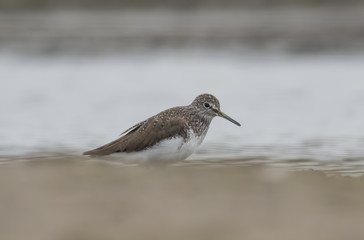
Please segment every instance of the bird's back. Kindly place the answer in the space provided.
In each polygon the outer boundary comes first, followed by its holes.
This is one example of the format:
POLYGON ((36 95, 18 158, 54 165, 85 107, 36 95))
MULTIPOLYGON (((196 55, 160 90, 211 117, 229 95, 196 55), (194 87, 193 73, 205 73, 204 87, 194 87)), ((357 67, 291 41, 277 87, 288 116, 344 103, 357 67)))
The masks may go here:
POLYGON ((176 107, 164 111, 144 121, 139 123, 127 130, 125 135, 116 140, 93 150, 85 152, 84 155, 99 156, 109 155, 109 154, 121 152, 129 153, 142 151, 152 147, 163 140, 180 137, 185 141, 189 136, 188 115, 184 114, 187 111, 184 111, 186 107, 176 107))

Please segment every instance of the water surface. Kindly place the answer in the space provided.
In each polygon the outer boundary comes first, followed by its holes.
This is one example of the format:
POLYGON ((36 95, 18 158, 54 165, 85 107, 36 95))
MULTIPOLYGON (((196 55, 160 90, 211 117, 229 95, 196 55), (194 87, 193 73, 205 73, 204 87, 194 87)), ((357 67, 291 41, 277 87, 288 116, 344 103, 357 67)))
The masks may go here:
POLYGON ((222 110, 243 124, 240 128, 221 118, 214 119, 206 139, 197 153, 191 156, 186 164, 194 160, 204 163, 215 163, 241 165, 262 163, 299 169, 314 169, 361 174, 364 169, 364 114, 362 110, 364 103, 364 58, 360 55, 323 55, 319 56, 265 55, 246 55, 235 53, 227 53, 166 50, 146 53, 99 57, 65 56, 38 56, 0 55, 1 86, 0 91, 0 154, 2 160, 22 157, 30 152, 42 155, 78 154, 117 138, 120 133, 134 124, 170 107, 189 104, 199 94, 207 92, 213 94, 220 99, 222 110))

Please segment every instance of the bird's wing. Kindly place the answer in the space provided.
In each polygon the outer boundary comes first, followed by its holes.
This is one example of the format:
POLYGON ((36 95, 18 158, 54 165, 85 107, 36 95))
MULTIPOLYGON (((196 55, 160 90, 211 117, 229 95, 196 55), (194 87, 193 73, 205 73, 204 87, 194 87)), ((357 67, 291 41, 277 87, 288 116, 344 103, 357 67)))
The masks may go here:
POLYGON ((129 134, 133 132, 134 132, 140 128, 140 126, 141 126, 147 122, 147 120, 146 120, 142 122, 141 122, 126 130, 119 135, 129 134))
POLYGON ((147 120, 138 124, 126 131, 128 133, 120 138, 116 140, 98 148, 84 153, 84 155, 102 156, 107 155, 114 153, 121 152, 137 152, 148 148, 154 145, 164 139, 169 139, 178 136, 185 138, 187 138, 188 133, 186 129, 186 121, 182 118, 165 119, 157 118, 151 118, 147 120))

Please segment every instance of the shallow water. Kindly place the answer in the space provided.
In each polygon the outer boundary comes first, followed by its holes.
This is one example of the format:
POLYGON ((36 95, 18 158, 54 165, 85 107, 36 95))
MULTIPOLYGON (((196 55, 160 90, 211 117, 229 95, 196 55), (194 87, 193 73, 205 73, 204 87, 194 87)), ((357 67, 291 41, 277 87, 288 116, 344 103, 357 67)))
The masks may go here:
POLYGON ((292 169, 315 169, 333 173, 355 175, 364 173, 364 114, 363 110, 364 100, 364 57, 360 55, 307 55, 303 56, 281 55, 246 55, 238 52, 182 51, 166 50, 146 53, 99 57, 63 56, 31 56, 0 54, 0 159, 4 162, 41 156, 76 155, 117 138, 120 133, 134 124, 170 107, 189 104, 198 94, 208 92, 218 97, 223 111, 243 124, 240 128, 225 120, 216 118, 213 122, 206 138, 199 151, 181 164, 200 164, 243 165, 266 164, 292 169))

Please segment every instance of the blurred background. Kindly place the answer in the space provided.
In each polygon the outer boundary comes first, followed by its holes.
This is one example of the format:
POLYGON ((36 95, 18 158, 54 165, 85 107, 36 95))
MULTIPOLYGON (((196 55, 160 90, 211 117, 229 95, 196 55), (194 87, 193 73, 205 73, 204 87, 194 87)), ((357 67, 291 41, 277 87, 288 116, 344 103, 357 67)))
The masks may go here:
POLYGON ((321 169, 351 174, 363 173, 364 141, 363 113, 364 97, 364 5, 362 1, 297 0, 255 1, 214 0, 188 1, 122 1, 0 0, 0 125, 0 154, 3 160, 30 153, 79 153, 117 138, 118 134, 134 124, 170 107, 189 104, 198 94, 210 92, 220 99, 222 110, 243 124, 241 129, 221 119, 215 120, 207 137, 198 154, 192 156, 191 160, 218 161, 229 159, 238 165, 260 163, 289 165, 293 167, 321 169))
POLYGON ((185 1, 180 0, 168 1, 154 0, 150 1, 108 0, 103 1, 99 0, 0 0, 1 18, 1 31, 0 40, 2 52, 9 52, 55 54, 124 54, 128 52, 140 52, 145 53, 149 51, 186 48, 196 50, 206 49, 213 52, 223 50, 231 53, 244 51, 266 53, 286 52, 300 54, 330 52, 357 52, 363 48, 363 2, 359 0, 338 1, 332 0, 240 0, 207 0, 185 1))
POLYGON ((54 240, 109 239, 329 239, 363 239, 364 167, 364 2, 359 0, 145 0, 0 0, 0 239, 54 240), (134 124, 170 107, 190 104, 197 95, 206 92, 214 94, 220 101, 222 110, 242 124, 240 128, 223 119, 215 118, 200 149, 188 159, 173 166, 154 168, 137 167, 80 156, 83 152, 118 138, 119 134, 134 124))

